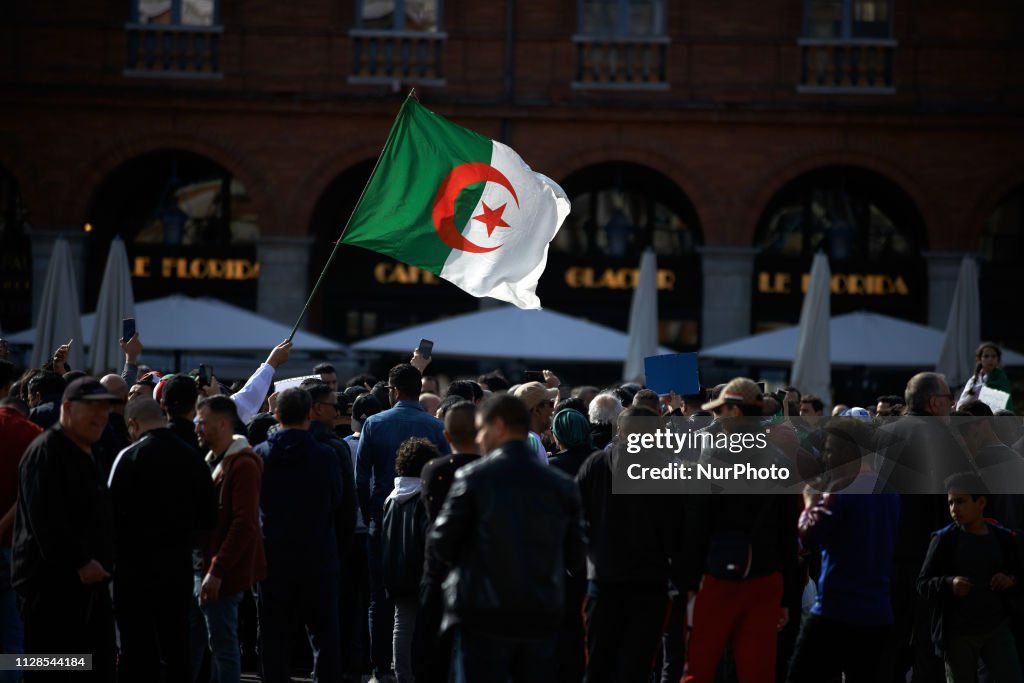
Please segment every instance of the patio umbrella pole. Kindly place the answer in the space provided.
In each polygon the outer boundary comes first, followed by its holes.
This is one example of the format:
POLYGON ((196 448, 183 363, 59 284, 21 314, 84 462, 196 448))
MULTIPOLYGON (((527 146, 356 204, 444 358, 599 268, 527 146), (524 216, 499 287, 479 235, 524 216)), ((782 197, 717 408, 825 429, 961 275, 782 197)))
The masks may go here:
MULTIPOLYGON (((309 308, 311 303, 322 283, 335 257, 343 237, 349 226, 352 218, 360 207, 367 189, 375 174, 384 152, 390 143, 394 134, 394 124, 389 133, 381 152, 378 156, 370 175, 360 194, 355 206, 350 214, 342 231, 335 243, 331 253, 325 265, 286 341, 291 341, 296 333, 309 308)), ((409 97, 416 97, 415 88, 409 92, 409 97)))

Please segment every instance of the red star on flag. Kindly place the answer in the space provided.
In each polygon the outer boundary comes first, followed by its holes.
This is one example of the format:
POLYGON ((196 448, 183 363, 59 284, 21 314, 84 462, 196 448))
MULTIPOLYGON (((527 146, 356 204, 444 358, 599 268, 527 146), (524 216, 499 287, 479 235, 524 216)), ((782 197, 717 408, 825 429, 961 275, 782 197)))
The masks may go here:
POLYGON ((491 209, 486 203, 482 203, 483 213, 473 217, 475 220, 479 220, 487 226, 487 233, 489 238, 497 227, 512 227, 503 220, 503 213, 508 203, 502 205, 496 209, 491 209))

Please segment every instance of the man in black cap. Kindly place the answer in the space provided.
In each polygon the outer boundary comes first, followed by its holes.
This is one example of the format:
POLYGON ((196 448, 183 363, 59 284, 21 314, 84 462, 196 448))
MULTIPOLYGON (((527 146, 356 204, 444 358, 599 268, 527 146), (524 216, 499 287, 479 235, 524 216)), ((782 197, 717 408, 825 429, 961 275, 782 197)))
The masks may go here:
POLYGON ((108 481, 113 507, 116 548, 115 591, 118 623, 121 635, 121 659, 118 674, 121 681, 159 680, 160 659, 166 663, 169 681, 192 681, 188 635, 193 582, 192 547, 198 533, 213 526, 216 502, 211 473, 198 452, 170 431, 157 401, 140 397, 128 404, 126 411, 127 427, 135 443, 118 454, 108 481))
MULTIPOLYGON (((63 654, 92 653, 94 681, 113 681, 114 663, 114 623, 107 583, 114 562, 110 498, 91 451, 107 424, 110 403, 119 400, 92 377, 82 377, 70 383, 63 393, 59 423, 36 438, 27 450, 19 468, 19 489, 14 531, 12 583, 19 596, 23 619, 25 652, 63 654)), ((48 680, 58 680, 62 674, 48 673, 48 680)))

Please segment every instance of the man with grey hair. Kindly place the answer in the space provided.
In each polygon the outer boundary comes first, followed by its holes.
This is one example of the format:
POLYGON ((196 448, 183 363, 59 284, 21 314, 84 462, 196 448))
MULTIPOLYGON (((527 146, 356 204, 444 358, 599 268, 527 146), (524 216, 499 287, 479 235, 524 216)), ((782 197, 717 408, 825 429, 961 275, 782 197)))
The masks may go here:
POLYGON ((930 495, 902 495, 901 514, 893 565, 893 602, 896 670, 893 678, 905 675, 907 668, 913 667, 915 680, 942 679, 942 663, 931 650, 927 612, 914 602, 914 586, 925 556, 931 532, 948 524, 948 514, 943 482, 946 477, 959 472, 973 472, 975 468, 969 456, 948 431, 949 416, 955 402, 944 376, 933 372, 922 372, 911 377, 905 388, 907 414, 879 428, 877 435, 880 479, 893 491, 903 494, 934 494, 930 495))
POLYGON ((138 398, 125 407, 127 429, 135 443, 122 451, 115 460, 108 480, 114 517, 115 562, 114 585, 116 615, 121 636, 120 681, 159 680, 162 659, 166 664, 170 680, 190 680, 189 616, 193 583, 192 546, 198 532, 212 528, 216 504, 213 483, 199 453, 169 429, 160 404, 152 399, 138 398))
POLYGON ((944 376, 938 373, 930 372, 922 372, 913 376, 908 382, 905 389, 905 399, 909 415, 915 415, 939 417, 943 423, 948 423, 950 414, 955 404, 952 394, 944 376))
POLYGON ((609 391, 604 391, 595 396, 588 406, 588 419, 591 425, 592 438, 595 448, 601 449, 611 443, 615 435, 617 419, 623 408, 620 398, 609 391))

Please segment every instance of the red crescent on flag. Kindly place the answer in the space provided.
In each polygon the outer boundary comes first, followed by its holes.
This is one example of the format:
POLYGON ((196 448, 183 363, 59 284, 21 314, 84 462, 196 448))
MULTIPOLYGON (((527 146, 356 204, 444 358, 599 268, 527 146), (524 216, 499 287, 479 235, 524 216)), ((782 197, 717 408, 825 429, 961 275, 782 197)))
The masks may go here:
POLYGON ((479 162, 471 162, 462 164, 453 168, 440 184, 432 209, 432 216, 435 229, 443 243, 454 249, 475 253, 484 253, 496 250, 502 246, 484 247, 467 240, 461 233, 454 222, 455 202, 460 190, 473 183, 489 181, 497 183, 509 191, 518 206, 518 199, 514 189, 509 180, 502 173, 492 166, 479 162))

